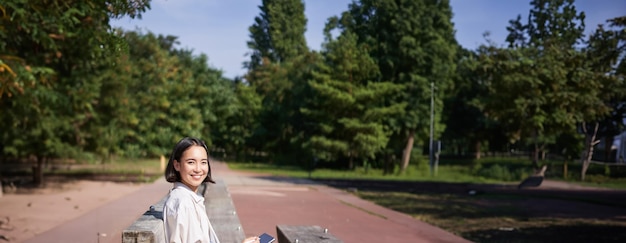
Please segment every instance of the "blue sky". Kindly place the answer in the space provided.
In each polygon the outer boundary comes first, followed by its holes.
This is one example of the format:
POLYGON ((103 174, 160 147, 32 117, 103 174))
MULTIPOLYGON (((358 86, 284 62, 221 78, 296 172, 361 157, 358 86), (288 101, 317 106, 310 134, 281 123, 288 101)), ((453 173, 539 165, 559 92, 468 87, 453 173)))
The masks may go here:
MULTIPOLYGON (((156 34, 179 36, 180 48, 192 49, 196 54, 205 53, 209 58, 209 65, 223 71, 225 77, 233 78, 245 74, 241 64, 249 58, 245 55, 250 51, 245 43, 250 40, 248 29, 254 22, 254 18, 260 14, 259 7, 261 0, 152 0, 151 9, 144 13, 142 19, 123 18, 112 22, 113 26, 131 30, 139 29, 145 32, 150 31, 156 34)), ((457 41, 466 48, 473 49, 486 42, 482 34, 489 30, 491 40, 499 44, 504 43, 508 21, 521 14, 523 19, 527 16, 530 8, 529 0, 450 0, 454 15, 453 20, 455 27, 457 41)), ((305 0, 305 13, 308 20, 306 38, 310 49, 319 50, 323 41, 323 30, 326 20, 345 11, 352 0, 305 0)), ((577 10, 586 12, 586 33, 590 33, 599 24, 604 23, 606 19, 626 14, 626 0, 578 0, 576 4, 577 10)))

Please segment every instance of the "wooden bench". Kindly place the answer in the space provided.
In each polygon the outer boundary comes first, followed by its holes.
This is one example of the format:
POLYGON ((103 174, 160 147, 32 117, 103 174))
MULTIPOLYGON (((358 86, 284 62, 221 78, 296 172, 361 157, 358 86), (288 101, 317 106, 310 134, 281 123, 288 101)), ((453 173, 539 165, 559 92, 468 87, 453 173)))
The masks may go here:
MULTIPOLYGON (((199 195, 204 195, 207 214, 217 235, 221 242, 242 242, 245 238, 245 236, 231 197, 226 185, 223 180, 216 180, 216 184, 210 184, 207 188, 204 184, 198 190, 199 195)), ((159 201, 153 205, 141 216, 122 232, 122 243, 166 243, 163 220, 163 208, 167 195, 159 201)))
POLYGON ((328 230, 316 225, 312 226, 304 226, 282 225, 276 225, 277 237, 278 243, 342 243, 342 241, 337 238, 329 233, 328 230))

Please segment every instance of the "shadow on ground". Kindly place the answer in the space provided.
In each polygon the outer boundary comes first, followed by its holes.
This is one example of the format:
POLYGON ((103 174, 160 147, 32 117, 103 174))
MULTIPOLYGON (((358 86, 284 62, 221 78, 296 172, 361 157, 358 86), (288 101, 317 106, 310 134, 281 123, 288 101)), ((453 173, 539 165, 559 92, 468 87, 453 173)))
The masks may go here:
POLYGON ((514 243, 518 242, 522 243, 541 242, 566 242, 570 243, 585 242, 623 242, 626 237, 626 227, 599 225, 590 225, 583 224, 574 226, 558 226, 540 227, 506 230, 497 229, 493 230, 475 231, 463 235, 476 242, 499 242, 514 243))
POLYGON ((353 192, 360 197, 374 202, 384 207, 408 214, 475 242, 623 242, 626 237, 626 190, 559 189, 549 188, 518 189, 513 185, 492 185, 457 183, 416 182, 363 180, 316 180, 316 182, 353 192))

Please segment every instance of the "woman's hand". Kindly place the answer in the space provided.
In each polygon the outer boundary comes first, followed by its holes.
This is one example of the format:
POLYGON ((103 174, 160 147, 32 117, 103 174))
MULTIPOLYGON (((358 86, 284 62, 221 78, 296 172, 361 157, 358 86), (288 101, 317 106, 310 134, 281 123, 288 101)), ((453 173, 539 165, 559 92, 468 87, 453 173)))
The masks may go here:
POLYGON ((254 237, 250 237, 243 240, 242 243, 260 243, 259 237, 255 236, 254 237))

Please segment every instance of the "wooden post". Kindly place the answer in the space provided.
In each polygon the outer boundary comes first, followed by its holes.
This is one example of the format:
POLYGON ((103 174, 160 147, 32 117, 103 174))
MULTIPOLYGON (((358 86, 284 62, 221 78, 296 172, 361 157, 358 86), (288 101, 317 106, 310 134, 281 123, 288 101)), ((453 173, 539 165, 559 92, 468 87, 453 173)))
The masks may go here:
POLYGON ((162 154, 160 157, 160 171, 163 172, 165 171, 165 166, 166 166, 165 162, 165 158, 162 154))

